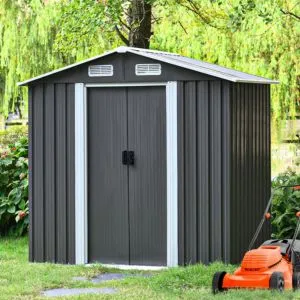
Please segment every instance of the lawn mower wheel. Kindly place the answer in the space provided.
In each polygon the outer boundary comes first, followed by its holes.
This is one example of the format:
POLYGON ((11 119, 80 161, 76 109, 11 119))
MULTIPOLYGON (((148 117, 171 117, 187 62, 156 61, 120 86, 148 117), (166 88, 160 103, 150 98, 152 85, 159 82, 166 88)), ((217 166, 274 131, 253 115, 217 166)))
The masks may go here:
POLYGON ((292 280, 293 290, 295 291, 300 288, 300 272, 294 272, 292 280))
POLYGON ((275 290, 282 292, 284 289, 284 278, 282 273, 280 272, 275 272, 271 275, 269 283, 270 285, 270 289, 275 290))
POLYGON ((226 290, 226 289, 223 288, 223 280, 226 274, 226 272, 224 271, 222 272, 216 272, 214 275, 212 285, 212 292, 215 294, 219 292, 222 292, 226 290))

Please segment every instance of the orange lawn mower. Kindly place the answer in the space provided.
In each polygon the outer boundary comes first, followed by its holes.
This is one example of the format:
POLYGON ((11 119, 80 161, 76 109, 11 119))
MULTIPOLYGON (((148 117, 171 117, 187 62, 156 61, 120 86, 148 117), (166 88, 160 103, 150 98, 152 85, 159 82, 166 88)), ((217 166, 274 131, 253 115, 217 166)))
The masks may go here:
POLYGON ((293 289, 295 290, 300 288, 300 242, 297 238, 300 231, 300 211, 296 212, 297 219, 297 223, 294 235, 292 239, 274 239, 265 241, 259 248, 251 250, 261 230, 266 219, 270 219, 271 215, 269 212, 275 190, 282 188, 292 188, 295 190, 300 190, 300 185, 295 186, 283 186, 273 189, 263 217, 257 229, 239 268, 232 275, 225 272, 218 272, 214 274, 212 284, 212 290, 214 294, 231 289, 269 289, 281 291, 285 289, 293 289))

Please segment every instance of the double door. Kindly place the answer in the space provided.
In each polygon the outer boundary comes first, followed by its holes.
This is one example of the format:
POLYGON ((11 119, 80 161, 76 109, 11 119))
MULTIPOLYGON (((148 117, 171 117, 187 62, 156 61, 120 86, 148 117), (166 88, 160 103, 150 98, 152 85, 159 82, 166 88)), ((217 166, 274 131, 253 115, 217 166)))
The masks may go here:
POLYGON ((89 262, 140 265, 166 265, 167 253, 167 238, 166 221, 167 217, 166 172, 166 96, 165 87, 150 87, 109 87, 89 88, 87 93, 88 153, 88 256, 89 262))

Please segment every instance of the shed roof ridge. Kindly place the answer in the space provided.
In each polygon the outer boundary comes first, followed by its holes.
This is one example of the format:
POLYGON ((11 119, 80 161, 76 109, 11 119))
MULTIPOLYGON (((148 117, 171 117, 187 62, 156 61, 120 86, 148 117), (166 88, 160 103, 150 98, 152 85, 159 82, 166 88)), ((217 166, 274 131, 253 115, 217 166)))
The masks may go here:
POLYGON ((156 50, 139 48, 123 46, 105 52, 101 54, 73 64, 48 72, 18 83, 19 86, 25 85, 32 82, 52 75, 95 60, 115 53, 130 53, 150 58, 167 63, 180 67, 226 80, 234 82, 255 83, 267 84, 278 83, 278 81, 273 80, 263 77, 254 75, 241 71, 233 69, 203 61, 173 53, 156 50))
POLYGON ((152 49, 146 49, 134 47, 126 47, 130 50, 137 52, 143 52, 148 53, 161 54, 169 56, 181 56, 180 54, 176 53, 174 53, 163 51, 152 49))

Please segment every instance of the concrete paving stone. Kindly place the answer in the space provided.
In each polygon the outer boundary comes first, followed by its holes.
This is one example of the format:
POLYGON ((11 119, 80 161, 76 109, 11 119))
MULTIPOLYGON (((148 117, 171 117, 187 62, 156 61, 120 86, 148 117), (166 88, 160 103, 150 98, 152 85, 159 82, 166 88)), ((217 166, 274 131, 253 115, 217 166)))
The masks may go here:
POLYGON ((113 294, 117 293, 117 290, 112 288, 69 288, 71 289, 65 288, 60 288, 58 289, 54 289, 41 292, 43 296, 50 297, 56 297, 71 296, 89 294, 113 294))
POLYGON ((97 284, 95 283, 100 283, 113 280, 120 280, 129 277, 149 277, 153 275, 149 274, 133 274, 115 273, 104 273, 96 276, 91 279, 91 282, 97 284))

